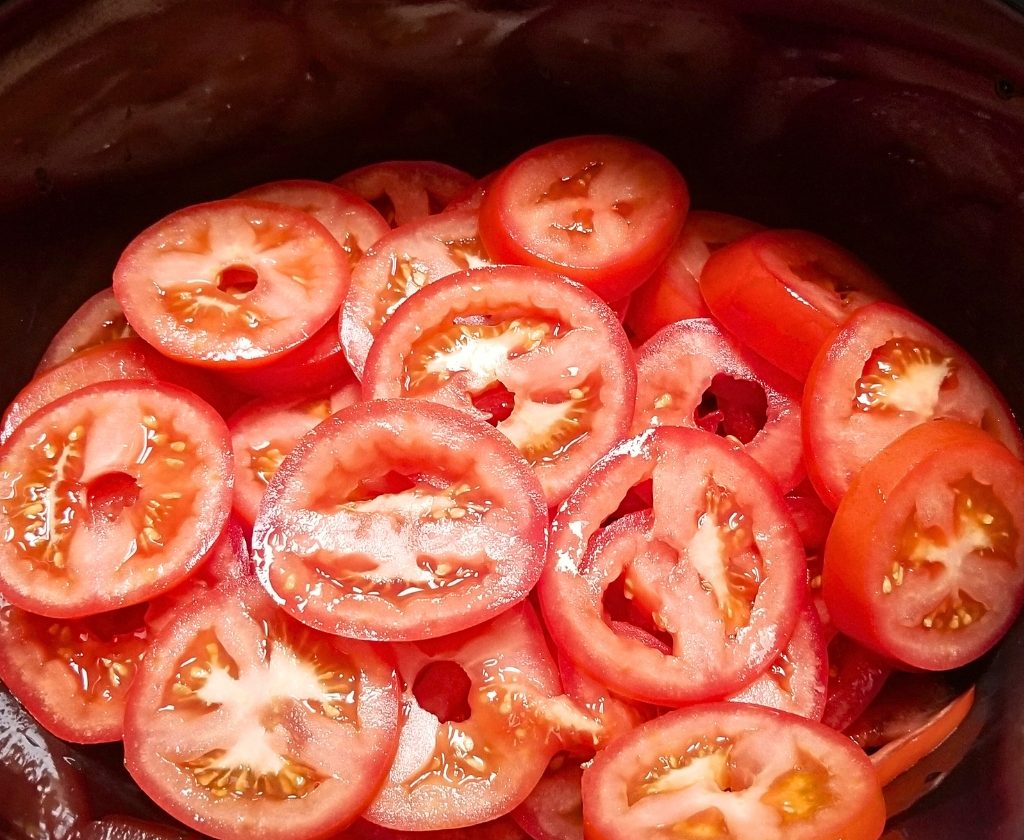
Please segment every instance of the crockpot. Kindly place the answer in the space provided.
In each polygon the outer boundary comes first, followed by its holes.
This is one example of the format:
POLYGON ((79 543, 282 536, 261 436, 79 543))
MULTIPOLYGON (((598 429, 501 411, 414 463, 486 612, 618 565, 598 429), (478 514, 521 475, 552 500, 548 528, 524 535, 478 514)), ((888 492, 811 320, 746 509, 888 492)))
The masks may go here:
MULTIPOLYGON (((437 158, 482 175, 532 144, 564 135, 598 132, 629 135, 671 156, 689 180, 695 206, 743 215, 773 226, 806 227, 830 236, 862 256, 919 311, 972 351, 1019 411, 1024 412, 1024 3, 1014 0, 742 0, 430 0, 9 0, 0 6, 0 393, 4 405, 30 376, 49 338, 86 296, 109 283, 117 255, 134 233, 172 209, 282 177, 330 178, 357 165, 387 158, 437 158)), ((1024 837, 1024 625, 1020 622, 995 651, 976 667, 979 699, 957 735, 904 781, 903 803, 917 802, 890 821, 891 840, 1024 837)), ((117 747, 62 749, 60 759, 85 770, 107 808, 144 817, 154 815, 119 767, 117 747)), ((0 769, 4 792, 44 789, 12 783, 16 767, 0 769)), ((0 830, 10 822, 15 797, 0 792, 0 830)), ((0 746, 15 737, 13 718, 0 715, 0 746)))

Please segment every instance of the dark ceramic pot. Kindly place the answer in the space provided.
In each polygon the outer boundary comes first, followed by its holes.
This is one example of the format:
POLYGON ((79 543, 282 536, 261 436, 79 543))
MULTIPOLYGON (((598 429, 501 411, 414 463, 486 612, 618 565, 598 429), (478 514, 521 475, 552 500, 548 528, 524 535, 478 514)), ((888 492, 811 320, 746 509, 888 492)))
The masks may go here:
MULTIPOLYGON (((770 225, 801 226, 825 233, 862 255, 920 311, 974 352, 1018 410, 1024 407, 1024 71, 1024 13, 994 0, 746 0, 731 6, 718 0, 445 0, 441 2, 370 0, 7 0, 0 9, 0 391, 4 404, 29 377, 49 337, 88 294, 109 283, 115 259, 136 230, 175 208, 280 177, 329 178, 356 165, 389 157, 440 158, 482 175, 529 145, 562 135, 602 131, 637 136, 674 158, 690 182, 695 206, 738 213, 770 225)), ((1024 628, 1019 625, 980 667, 979 699, 963 730, 909 781, 909 800, 938 785, 891 823, 892 839, 1024 838, 1024 714, 1018 694, 1024 679, 1024 628)), ((106 809, 152 816, 118 771, 116 748, 59 751, 61 759, 84 768, 106 809)), ((0 791, 0 834, 16 819, 7 784, 0 791)), ((15 737, 14 717, 0 715, 0 744, 15 737)))

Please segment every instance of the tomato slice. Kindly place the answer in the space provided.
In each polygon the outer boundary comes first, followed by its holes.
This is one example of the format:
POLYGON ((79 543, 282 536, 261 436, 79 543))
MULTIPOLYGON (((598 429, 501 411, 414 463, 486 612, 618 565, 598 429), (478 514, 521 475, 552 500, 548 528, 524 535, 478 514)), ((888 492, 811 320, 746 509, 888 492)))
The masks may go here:
POLYGON ((119 304, 114 296, 112 288, 108 287, 98 292, 83 303, 51 340, 36 369, 37 375, 65 361, 78 352, 106 342, 136 336, 135 332, 128 324, 119 304))
POLYGON ((253 581, 232 590, 215 590, 205 602, 182 610, 152 643, 129 698, 126 716, 125 762, 140 787, 173 817, 221 839, 322 837, 347 825, 363 810, 382 781, 395 750, 399 714, 397 676, 381 647, 320 634, 291 619, 273 605, 253 581))
POLYGON ((509 438, 536 473, 549 505, 556 506, 584 476, 593 464, 627 433, 635 397, 635 374, 629 342, 614 314, 602 300, 583 287, 542 270, 515 266, 498 266, 453 275, 421 291, 400 306, 377 337, 364 369, 363 390, 367 398, 415 397, 444 403, 488 422, 509 438))
POLYGON ((284 609, 311 626, 355 638, 396 641, 427 638, 470 627, 524 599, 540 575, 546 551, 547 510, 537 478, 507 438, 487 424, 440 404, 411 399, 374 401, 355 405, 329 417, 299 443, 272 479, 254 525, 253 550, 259 576, 284 609))
POLYGON ((143 231, 128 245, 114 271, 113 289, 131 326, 140 336, 167 355, 197 365, 224 367, 264 364, 294 348, 329 321, 346 295, 350 278, 349 259, 327 229, 308 214, 284 205, 245 199, 230 199, 193 206, 173 213, 143 231))
POLYGON ((480 239, 477 211, 470 209, 447 212, 400 227, 376 243, 367 253, 353 271, 351 288, 342 311, 341 340, 351 368, 361 380, 366 358, 375 337, 402 302, 423 287, 452 273, 493 264, 480 239))
POLYGON ((665 840, 683 838, 729 838, 733 840, 877 840, 885 826, 885 807, 880 788, 869 759, 847 739, 820 724, 776 710, 735 703, 696 706, 672 712, 641 726, 600 753, 583 776, 583 801, 586 836, 606 840, 665 840))
POLYGON ((859 717, 881 691, 893 670, 888 661, 872 651, 865 648, 841 633, 836 633, 830 641, 828 647, 828 677, 826 705, 821 719, 824 724, 838 731, 843 731, 859 717))
POLYGON ((446 829, 419 831, 401 831, 373 824, 359 819, 345 832, 334 840, 531 840, 522 830, 508 817, 496 820, 456 829, 446 829))
POLYGON ((662 328, 677 321, 693 318, 711 317, 700 290, 699 279, 704 265, 712 253, 727 244, 764 229, 761 225, 741 218, 711 211, 691 211, 687 216, 679 237, 663 262, 635 293, 624 323, 634 342, 640 344, 647 341, 662 328))
POLYGON ((868 647, 910 667, 937 671, 960 666, 982 655, 1006 632, 1024 600, 1024 546, 1020 535, 1024 525, 1024 465, 999 443, 979 428, 950 420, 936 420, 910 429, 863 467, 840 504, 826 547, 822 590, 835 626, 868 647))
POLYGON ((527 799, 512 812, 512 819, 534 840, 584 840, 582 789, 583 766, 573 761, 562 762, 556 757, 551 769, 543 776, 527 799))
POLYGON ((521 604, 485 624, 446 638, 394 646, 405 691, 406 713, 399 738, 398 752, 383 788, 364 816, 371 822, 405 831, 456 828, 498 818, 523 801, 538 781, 558 747, 546 722, 545 705, 560 693, 557 668, 547 648, 539 620, 529 604, 521 604))
POLYGON ((415 222, 445 210, 451 201, 474 186, 476 181, 472 176, 451 166, 433 161, 398 160, 371 164, 339 176, 334 183, 359 195, 374 207, 392 228, 415 222))
POLYGON ((303 436, 330 415, 361 400, 359 383, 352 382, 331 391, 273 400, 257 400, 239 410, 229 420, 236 470, 233 508, 250 526, 255 520, 266 489, 284 459, 303 436))
POLYGON ((356 193, 332 184, 311 180, 286 180, 267 183, 238 193, 237 198, 269 202, 293 207, 310 215, 322 224, 340 245, 351 268, 360 260, 368 248, 390 231, 390 225, 376 209, 356 193))
POLYGON ((740 341, 783 371, 803 382, 816 355, 832 331, 858 308, 878 299, 891 300, 895 297, 875 275, 853 255, 828 240, 809 232, 792 230, 771 230, 752 235, 726 246, 710 256, 701 273, 700 288, 714 317, 740 341))
POLYGON ((803 603, 806 573, 799 537, 770 478, 748 457, 706 431, 661 426, 619 445, 601 461, 560 508, 551 525, 550 561, 538 586, 546 622, 560 650, 618 695, 669 706, 724 695, 737 691, 770 666, 792 635, 803 603), (627 515, 601 528, 631 487, 649 479, 653 487, 653 509, 627 515), (617 629, 615 619, 637 624, 631 615, 616 615, 610 597, 615 590, 650 623, 640 636, 617 629), (657 631, 672 649, 667 654, 642 640, 657 631))
POLYGON ((0 449, 0 591, 11 603, 32 612, 57 618, 90 615, 137 603, 166 591, 192 571, 222 533, 230 508, 233 472, 228 431, 222 419, 207 405, 182 388, 135 381, 99 383, 75 392, 35 413, 18 428, 0 449))
POLYGON ((639 286, 665 258, 681 230, 690 203, 686 182, 672 163, 651 148, 635 142, 608 136, 588 136, 562 139, 532 149, 504 167, 485 194, 480 213, 481 234, 488 250, 496 260, 547 268, 585 284, 606 300, 618 300, 639 286))
POLYGON ((809 374, 804 393, 804 437, 809 473, 822 498, 834 508, 848 488, 854 475, 865 463, 909 428, 935 418, 949 418, 977 425, 1007 446, 1018 458, 1024 454, 1024 442, 1013 416, 997 389, 970 357, 946 336, 907 311, 886 303, 876 303, 858 310, 826 343, 809 374))
POLYGON ((678 426, 703 429, 721 436, 753 458, 772 475, 785 493, 803 478, 799 386, 757 358, 743 353, 710 319, 691 319, 667 326, 639 349, 637 356, 638 380, 636 406, 631 433, 638 434, 649 426, 678 426))

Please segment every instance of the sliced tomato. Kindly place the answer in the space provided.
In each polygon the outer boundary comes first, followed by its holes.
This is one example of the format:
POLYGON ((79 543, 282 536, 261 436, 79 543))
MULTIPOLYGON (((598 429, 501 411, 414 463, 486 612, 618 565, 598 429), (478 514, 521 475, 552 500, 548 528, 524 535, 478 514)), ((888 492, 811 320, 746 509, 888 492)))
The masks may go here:
POLYGON ((666 326, 638 350, 637 358, 638 381, 636 405, 631 434, 638 434, 650 426, 678 426, 703 429, 722 437, 751 456, 773 476, 784 493, 794 487, 803 478, 799 385, 761 360, 742 351, 711 319, 692 319, 666 326))
POLYGON ((561 651, 617 694, 664 706, 732 694, 770 666, 792 636, 804 598, 806 572, 798 535, 770 478, 754 461, 715 436, 698 430, 661 426, 619 445, 595 467, 558 511, 551 525, 550 561, 538 586, 546 622, 561 651), (632 486, 652 480, 653 509, 627 515, 602 528, 632 486), (616 589, 649 626, 640 625, 631 613, 616 615, 612 598, 616 589), (672 650, 667 654, 642 640, 659 632, 672 650), (616 619, 638 626, 641 634, 623 632, 616 619))
POLYGON ((586 288, 543 270, 514 266, 500 266, 451 275, 416 294, 399 307, 378 336, 370 352, 363 377, 363 393, 368 398, 416 397, 444 403, 495 425, 527 459, 539 479, 549 505, 556 506, 584 476, 593 464, 627 433, 635 397, 635 368, 627 338, 614 314, 604 302, 586 288))
POLYGON ((448 212, 400 227, 374 245, 354 270, 351 288, 342 311, 341 340, 352 369, 361 380, 367 355, 377 334, 402 302, 423 287, 452 273, 493 264, 480 240, 477 211, 469 209, 448 212))
POLYGON ((804 437, 809 473, 822 498, 834 508, 848 488, 854 475, 875 455, 909 428, 936 418, 950 418, 979 426, 1005 445, 1019 458, 1024 454, 1024 440, 1009 409, 998 390, 967 353, 934 328, 907 311, 886 303, 877 303, 858 310, 827 340, 809 374, 804 393, 804 437))
POLYGON ((442 635, 472 626, 524 599, 540 575, 546 551, 547 508, 537 478, 507 438, 487 424, 440 404, 411 399, 375 401, 354 405, 328 418, 302 440, 272 478, 254 525, 253 550, 259 576, 285 610, 314 627, 354 638, 404 640, 442 635))
POLYGON ((246 199, 230 199, 193 206, 173 213, 143 231, 128 245, 114 271, 113 289, 130 325, 140 336, 167 355, 192 364, 215 367, 263 365, 295 347, 327 323, 340 306, 348 289, 351 274, 347 257, 328 230, 308 214, 284 205, 246 199))
POLYGON ((228 431, 222 419, 207 405, 183 388, 135 381, 94 384, 51 403, 20 425, 0 450, 0 591, 11 603, 29 611, 58 618, 95 614, 134 604, 162 593, 189 574, 221 535, 230 509, 233 472, 228 431))
POLYGON ((268 183, 245 190, 235 197, 290 206, 309 214, 323 225, 339 244, 347 257, 350 269, 360 260, 367 249, 391 230, 388 221, 371 205, 356 193, 333 184, 310 180, 286 180, 268 183))
POLYGON ((332 414, 361 400, 359 383, 351 382, 336 389, 297 397, 287 397, 270 400, 259 399, 242 408, 229 419, 236 469, 236 478, 234 490, 234 509, 250 526, 255 520, 266 489, 284 459, 304 435, 332 414))
POLYGON ((591 767, 582 775, 585 836, 607 840, 666 840, 678 838, 732 838, 736 840, 877 840, 885 826, 885 805, 870 761, 852 742, 820 724, 776 710, 736 703, 696 706, 672 712, 639 727, 597 755, 591 767))
POLYGON ((529 836, 520 829, 511 819, 501 818, 496 820, 456 829, 446 829, 419 831, 402 831, 373 824, 361 819, 356 821, 346 832, 336 838, 336 840, 530 840, 529 836))
POLYGON ((532 149, 504 167, 485 194, 480 213, 481 234, 486 247, 496 260, 547 268, 585 284, 606 300, 617 300, 639 286, 665 258, 681 230, 690 203, 686 183, 673 164, 653 149, 635 142, 608 136, 587 136, 558 140, 532 149))
POLYGON ((645 342, 666 325, 685 319, 709 317, 711 313, 703 299, 698 282, 704 265, 712 253, 727 244, 764 229, 761 225, 741 218, 711 211, 691 211, 687 216, 680 235, 663 262, 635 293, 625 320, 625 326, 633 341, 638 344, 645 342))
POLYGON ((108 287, 95 294, 79 307, 51 340, 36 369, 37 375, 65 361, 79 351, 113 340, 136 336, 134 330, 129 326, 112 288, 108 287))
POLYGON ((525 801, 512 812, 511 817, 533 840, 584 840, 582 792, 581 788, 583 768, 580 764, 572 761, 564 761, 556 757, 551 766, 525 801))
POLYGON ((840 504, 826 547, 822 590, 835 626, 876 652, 912 667, 938 671, 966 664, 990 649, 1009 627, 1024 599, 1024 465, 999 443, 977 427, 950 420, 935 420, 908 430, 863 467, 840 504))
POLYGON ((445 211, 465 209, 479 210, 487 191, 497 176, 499 171, 495 171, 475 182, 458 194, 454 196, 446 206, 445 211))
POLYGON ((713 253, 701 271, 700 289, 714 317, 740 341, 783 371, 803 382, 813 361, 829 334, 858 308, 876 300, 891 300, 895 297, 877 277, 853 255, 828 240, 809 232, 792 230, 771 230, 748 236, 713 253))
POLYGON ((320 634, 294 621, 274 606, 255 582, 229 590, 215 590, 204 603, 181 610, 153 642, 130 694, 126 716, 125 759, 128 769, 143 790, 176 819, 221 839, 321 837, 345 827, 364 809, 384 777, 395 750, 399 715, 397 677, 382 647, 320 634))
POLYGON ((401 729, 398 752, 385 783, 364 816, 369 821, 400 830, 423 830, 456 828, 494 819, 513 809, 530 793, 559 747, 548 726, 546 705, 560 693, 557 668, 546 646, 540 622, 528 603, 512 608, 490 622, 447 638, 394 646, 405 691, 406 714, 401 729))
POLYGON ((371 164, 339 176, 334 183, 359 195, 374 207, 392 228, 418 221, 445 210, 451 201, 474 186, 476 181, 472 176, 451 166, 433 161, 398 160, 371 164))
POLYGON ((114 815, 89 823, 82 827, 75 840, 200 840, 200 836, 190 831, 167 825, 163 825, 133 818, 114 815))
POLYGON ((889 662, 841 633, 836 633, 828 643, 828 676, 826 705, 821 719, 824 724, 838 731, 843 731, 860 716, 882 689, 892 672, 889 662))
POLYGON ((748 703, 777 709, 815 721, 820 721, 826 706, 827 686, 829 673, 826 638, 816 609, 809 602, 804 608, 791 638, 785 648, 767 670, 738 692, 727 698, 731 701, 748 703))

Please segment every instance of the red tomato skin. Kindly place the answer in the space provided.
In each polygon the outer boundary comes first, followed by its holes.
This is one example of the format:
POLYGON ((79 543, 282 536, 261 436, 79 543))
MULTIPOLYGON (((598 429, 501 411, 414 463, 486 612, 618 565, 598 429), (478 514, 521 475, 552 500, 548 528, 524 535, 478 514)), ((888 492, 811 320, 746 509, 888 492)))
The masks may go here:
POLYGON ((333 183, 357 194, 377 210, 392 228, 413 222, 446 210, 451 203, 477 186, 474 177, 454 167, 436 161, 397 160, 369 164, 334 178, 333 183))
POLYGON ((133 336, 134 332, 128 325, 111 287, 107 287, 86 300, 71 316, 61 329, 52 338, 36 369, 36 376, 66 360, 76 353, 103 342, 133 336))
POLYGON ((821 719, 824 724, 838 731, 843 731, 861 715, 883 688, 892 670, 888 661, 849 638, 838 633, 830 640, 828 648, 828 693, 825 708, 821 719))
MULTIPOLYGON (((582 813, 582 796, 581 785, 583 768, 570 759, 560 769, 548 771, 528 798, 511 813, 511 818, 534 840, 584 840, 582 813)), ((557 756, 552 766, 559 760, 557 756)))
POLYGON ((894 558, 901 557, 901 518, 920 493, 949 476, 982 475, 978 481, 998 489, 997 497, 1014 518, 1014 528, 1022 528, 1018 517, 1024 508, 1024 466, 1005 447, 976 427, 951 420, 935 420, 909 430, 865 465, 840 503, 825 549, 822 593, 836 628, 880 655, 911 669, 944 670, 968 663, 985 653, 1007 632, 1024 600, 1024 546, 1018 537, 1014 541, 1014 567, 1023 571, 998 586, 1003 600, 982 631, 979 620, 959 629, 956 640, 909 624, 897 636, 892 605, 882 587, 894 558))
POLYGON ((805 380, 813 360, 828 337, 853 309, 877 299, 892 299, 893 295, 873 273, 851 254, 824 238, 804 231, 772 230, 752 235, 724 247, 709 258, 701 274, 701 291, 713 316, 742 342, 780 369, 801 382, 805 380), (838 294, 818 288, 817 301, 808 298, 805 288, 793 288, 790 280, 777 272, 784 271, 794 273, 798 279, 805 264, 812 266, 816 274, 822 264, 828 277, 836 277, 856 290, 840 299, 838 294))
POLYGON ((485 193, 480 212, 480 231, 488 252, 495 261, 535 266, 566 275, 589 287, 608 302, 623 298, 644 282, 665 258, 682 228, 690 203, 688 187, 674 165, 653 149, 621 138, 594 135, 560 139, 532 149, 509 164, 497 174, 485 193), (654 236, 633 245, 627 255, 598 266, 575 264, 568 260, 551 259, 515 230, 507 208, 508 195, 517 189, 514 185, 520 163, 581 148, 605 144, 657 163, 663 173, 659 187, 665 191, 665 215, 654 236))

